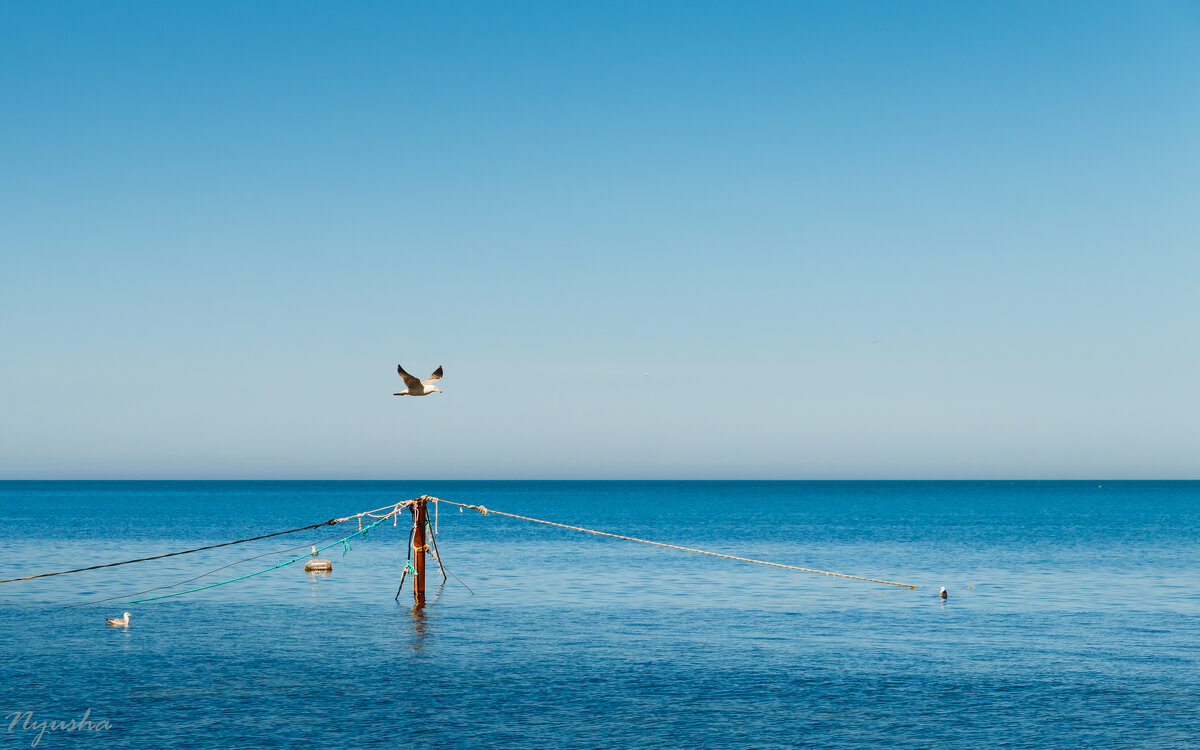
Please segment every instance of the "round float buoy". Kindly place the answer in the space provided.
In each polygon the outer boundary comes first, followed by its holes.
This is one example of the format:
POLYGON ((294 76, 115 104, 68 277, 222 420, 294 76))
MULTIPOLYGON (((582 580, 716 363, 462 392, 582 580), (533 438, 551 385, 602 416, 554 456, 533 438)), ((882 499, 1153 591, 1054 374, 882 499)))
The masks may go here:
POLYGON ((939 597, 944 600, 948 598, 948 593, 944 585, 940 590, 939 597))
POLYGON ((330 560, 322 559, 314 559, 307 562, 304 568, 306 572, 332 572, 332 563, 330 560))

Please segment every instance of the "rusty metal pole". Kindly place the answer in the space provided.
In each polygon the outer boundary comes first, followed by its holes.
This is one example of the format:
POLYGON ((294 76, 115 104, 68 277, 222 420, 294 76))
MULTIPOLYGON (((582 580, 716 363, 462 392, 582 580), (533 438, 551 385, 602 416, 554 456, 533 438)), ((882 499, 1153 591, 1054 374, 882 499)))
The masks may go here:
POLYGON ((415 555, 414 598, 416 606, 421 607, 425 605, 425 558, 427 549, 425 528, 427 523, 427 502, 423 497, 416 500, 413 511, 415 518, 415 530, 413 538, 413 548, 415 555))

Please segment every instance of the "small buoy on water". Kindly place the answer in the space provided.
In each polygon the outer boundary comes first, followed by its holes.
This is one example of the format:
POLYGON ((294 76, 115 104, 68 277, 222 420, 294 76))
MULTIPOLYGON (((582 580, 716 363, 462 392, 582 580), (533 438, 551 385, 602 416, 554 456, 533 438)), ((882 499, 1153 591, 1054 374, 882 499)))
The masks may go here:
MULTIPOLYGON (((331 572, 332 568, 332 561, 324 559, 312 559, 305 564, 305 572, 331 572)), ((311 548, 313 558, 318 554, 314 545, 311 548)))
POLYGON ((944 600, 948 598, 948 593, 945 587, 942 586, 939 594, 940 598, 944 600))

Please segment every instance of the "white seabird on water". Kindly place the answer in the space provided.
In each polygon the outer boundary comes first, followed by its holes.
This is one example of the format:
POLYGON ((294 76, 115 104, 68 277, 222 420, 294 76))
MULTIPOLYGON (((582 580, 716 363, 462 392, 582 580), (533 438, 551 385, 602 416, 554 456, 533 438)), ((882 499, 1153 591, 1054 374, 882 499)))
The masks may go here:
POLYGON ((942 585, 939 595, 941 599, 948 599, 948 593, 945 587, 942 585))
POLYGON ((397 367, 398 373, 407 386, 408 390, 403 392, 395 393, 392 395, 399 396, 407 395, 412 396, 420 396, 427 395, 433 392, 443 392, 438 388, 431 385, 443 377, 443 369, 441 365, 425 380, 419 380, 405 371, 400 364, 397 367))
POLYGON ((131 616, 129 612, 125 612, 123 618, 105 618, 108 624, 114 626, 119 626, 128 627, 131 616))

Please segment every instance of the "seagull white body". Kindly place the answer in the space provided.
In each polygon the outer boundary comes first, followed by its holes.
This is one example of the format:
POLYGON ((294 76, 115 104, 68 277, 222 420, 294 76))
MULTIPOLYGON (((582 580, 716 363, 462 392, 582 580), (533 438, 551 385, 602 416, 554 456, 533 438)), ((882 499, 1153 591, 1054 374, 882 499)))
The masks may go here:
POLYGON ((435 392, 442 392, 439 388, 432 386, 436 381, 440 380, 443 374, 443 368, 440 366, 426 379, 422 381, 409 374, 399 364, 397 367, 398 373, 405 383, 407 387, 406 391, 392 394, 398 396, 423 396, 435 392))
POLYGON ((125 612, 123 618, 106 618, 106 622, 110 625, 128 627, 131 616, 129 612, 125 612))

